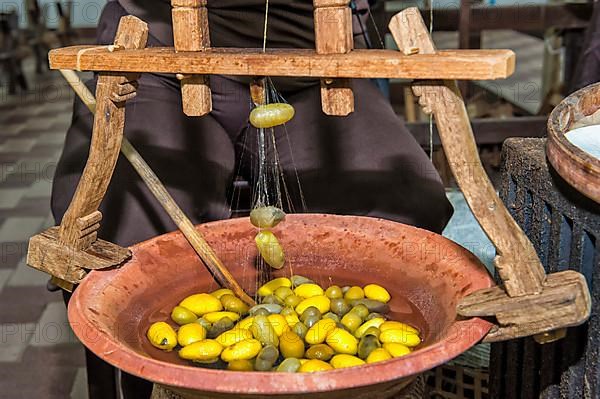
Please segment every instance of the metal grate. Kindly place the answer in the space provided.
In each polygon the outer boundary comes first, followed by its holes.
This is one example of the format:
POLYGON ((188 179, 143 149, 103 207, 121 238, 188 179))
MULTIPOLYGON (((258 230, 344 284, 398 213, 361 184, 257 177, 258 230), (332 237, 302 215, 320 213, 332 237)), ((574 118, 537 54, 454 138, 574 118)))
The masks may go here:
POLYGON ((592 292, 592 316, 587 324, 569 330, 566 338, 554 343, 539 345, 530 338, 492 345, 490 371, 490 393, 492 398, 504 399, 553 398, 576 398, 595 399, 600 397, 600 249, 598 242, 600 235, 600 206, 569 187, 547 164, 545 153, 545 139, 519 139, 508 139, 503 146, 503 164, 501 196, 511 213, 533 243, 548 273, 569 269, 580 271, 586 278, 592 292))

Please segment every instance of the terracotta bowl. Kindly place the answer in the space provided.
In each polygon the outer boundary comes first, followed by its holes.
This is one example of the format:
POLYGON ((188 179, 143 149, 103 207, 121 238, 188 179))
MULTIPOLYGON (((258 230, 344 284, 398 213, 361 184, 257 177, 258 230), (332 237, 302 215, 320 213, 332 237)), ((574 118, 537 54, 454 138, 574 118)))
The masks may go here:
MULTIPOLYGON (((180 391, 195 392, 196 397, 247 397, 258 398, 274 395, 281 398, 305 395, 316 398, 387 398, 400 391, 411 377, 445 362, 464 352, 482 339, 492 326, 482 319, 457 320, 455 309, 458 300, 473 291, 491 286, 493 282, 483 265, 468 251, 437 234, 401 224, 373 218, 314 214, 290 215, 275 230, 286 251, 287 266, 272 276, 296 274, 308 276, 321 284, 358 285, 378 282, 392 293, 391 317, 414 324, 421 330, 426 345, 409 355, 381 363, 326 372, 302 374, 251 372, 233 372, 195 367, 179 360, 175 352, 165 353, 150 346, 144 335, 150 323, 169 319, 170 309, 188 294, 219 288, 179 231, 163 235, 133 246, 133 258, 120 269, 91 272, 72 297, 68 311, 70 323, 82 343, 104 360, 127 372, 180 391)), ((253 240, 257 231, 246 218, 204 224, 197 227, 248 293, 254 293, 257 286, 256 251, 253 240)))

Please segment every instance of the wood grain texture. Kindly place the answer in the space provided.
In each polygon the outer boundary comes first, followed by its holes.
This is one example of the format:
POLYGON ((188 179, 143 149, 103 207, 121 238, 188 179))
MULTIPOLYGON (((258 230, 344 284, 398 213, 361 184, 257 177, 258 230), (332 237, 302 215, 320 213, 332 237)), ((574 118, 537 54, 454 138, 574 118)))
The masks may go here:
MULTIPOLYGON (((92 105, 100 117, 94 118, 91 144, 87 162, 71 202, 63 218, 59 227, 54 227, 30 239, 27 260, 28 265, 52 275, 55 283, 67 290, 71 289, 87 275, 87 270, 106 268, 119 265, 131 256, 130 250, 96 238, 102 216, 98 209, 111 179, 118 156, 123 133, 125 110, 125 101, 135 95, 138 73, 123 73, 101 72, 98 78, 96 94, 100 101, 92 105)), ((132 48, 138 49, 145 47, 148 35, 147 25, 136 17, 126 16, 120 19, 113 49, 132 48)), ((77 80, 73 74, 64 74, 72 85, 77 80)), ((90 104, 92 95, 84 97, 84 103, 90 104)), ((83 86, 80 81, 76 91, 84 92, 83 86)))
MULTIPOLYGON (((94 118, 91 146, 87 162, 73 198, 63 218, 60 228, 60 241, 64 244, 80 250, 85 250, 93 240, 87 239, 82 235, 80 220, 98 212, 98 208, 110 181, 118 156, 123 133, 125 114, 125 100, 135 94, 136 85, 131 82, 137 78, 137 74, 127 73, 123 74, 104 72, 99 75, 96 91, 98 117, 94 118)), ((119 24, 114 44, 120 48, 137 49, 145 47, 148 35, 147 25, 136 17, 127 16, 122 18, 119 24)))
POLYGON ((543 292, 537 295, 529 295, 516 298, 509 297, 500 286, 478 291, 464 298, 457 308, 458 315, 468 317, 475 317, 494 316, 499 324, 486 337, 484 341, 493 342, 539 334, 567 327, 579 325, 586 321, 591 311, 591 300, 584 275, 571 270, 549 274, 544 283, 543 292))
POLYGON ((326 115, 339 116, 346 116, 354 111, 354 98, 351 79, 343 78, 339 78, 337 79, 321 79, 321 94, 322 110, 326 115))
POLYGON ((242 301, 251 306, 256 304, 254 300, 246 293, 221 261, 216 253, 197 230, 181 209, 176 203, 153 171, 131 144, 125 139, 122 144, 121 151, 131 164, 149 189, 171 218, 184 235, 187 240, 195 251, 200 257, 217 282, 222 286, 231 289, 242 301))
POLYGON ((317 54, 342 54, 350 52, 353 48, 352 23, 352 15, 350 7, 346 4, 345 6, 316 8, 314 10, 315 45, 317 54))
MULTIPOLYGON (((494 263, 509 295, 516 296, 541 293, 545 274, 534 247, 500 200, 481 163, 466 109, 455 82, 446 81, 442 83, 414 83, 413 90, 425 112, 434 114, 442 144, 452 171, 464 195, 467 202, 486 234, 498 250, 494 263)), ((389 28, 401 51, 411 52, 416 47, 420 54, 435 52, 435 48, 419 12, 416 8, 409 8, 393 17, 389 28)))
MULTIPOLYGON (((241 287, 210 246, 176 203, 159 179, 150 167, 127 139, 124 136, 121 145, 121 152, 134 168, 156 199, 182 232, 189 243, 202 260, 204 264, 218 283, 222 286, 230 289, 240 298, 249 305, 253 306, 255 302, 241 287)), ((74 72, 62 70, 63 74, 78 96, 83 99, 90 112, 95 113, 96 107, 96 102, 93 95, 74 72)), ((96 212, 88 217, 79 219, 86 225, 100 222, 101 216, 100 212, 96 212)), ((62 280, 58 280, 56 284, 61 284, 62 280)))
POLYGON ((346 0, 313 0, 313 5, 315 8, 330 7, 347 7, 350 1, 346 0))
POLYGON ((171 5, 174 7, 203 7, 207 5, 207 0, 171 0, 171 5))
MULTIPOLYGON (((532 244, 511 216, 497 195, 481 164, 465 105, 455 82, 446 80, 442 82, 417 82, 413 84, 413 90, 425 112, 434 114, 442 144, 454 175, 471 209, 485 232, 496 248, 497 254, 494 263, 504 285, 477 291, 463 298, 457 306, 457 314, 467 317, 484 316, 496 318, 497 324, 483 341, 490 342, 499 341, 534 335, 539 342, 549 342, 564 336, 563 328, 581 324, 590 317, 591 300, 585 277, 574 271, 567 271, 546 276, 532 244)), ((435 48, 418 10, 410 7, 393 17, 389 27, 400 50, 409 54, 435 52, 435 48)))
POLYGON ((202 116, 212 112, 212 99, 208 76, 206 75, 192 75, 188 77, 184 77, 181 81, 182 105, 184 114, 188 116, 202 116))
POLYGON ((336 54, 320 55, 313 50, 303 49, 267 49, 266 54, 260 49, 244 49, 212 48, 202 52, 177 52, 172 48, 162 48, 156 47, 139 50, 125 50, 110 52, 105 47, 87 46, 75 46, 51 50, 49 56, 51 69, 65 69, 95 71, 143 72, 195 74, 219 74, 243 76, 335 77, 360 78, 452 79, 479 80, 506 78, 514 72, 515 56, 511 50, 452 50, 438 51, 434 54, 417 54, 408 56, 394 50, 370 50, 356 49, 346 54, 336 54))
MULTIPOLYGON (((178 0, 172 0, 172 15, 174 44, 176 52, 183 51, 201 52, 210 47, 210 37, 208 21, 208 11, 206 7, 206 1, 178 0)), ((192 75, 190 76, 184 76, 181 80, 182 105, 184 114, 190 116, 202 116, 208 114, 212 109, 212 105, 211 92, 207 76, 203 75, 192 75)))
POLYGON ((61 280, 71 284, 78 284, 87 274, 87 270, 103 269, 119 265, 131 257, 131 252, 127 249, 103 240, 98 239, 92 242, 89 247, 84 251, 62 244, 59 239, 59 227, 52 227, 30 239, 27 257, 27 265, 47 273, 61 280))
MULTIPOLYGON (((314 8, 315 45, 317 54, 342 54, 350 52, 353 48, 352 13, 347 1, 342 5, 332 1, 325 2, 321 1, 314 1, 314 8)), ((321 79, 321 98, 322 110, 326 115, 339 116, 346 116, 354 111, 354 98, 350 79, 321 79)))
POLYGON ((173 28, 174 46, 177 51, 201 51, 210 46, 210 40, 208 26, 208 12, 206 7, 173 7, 172 12, 173 28))

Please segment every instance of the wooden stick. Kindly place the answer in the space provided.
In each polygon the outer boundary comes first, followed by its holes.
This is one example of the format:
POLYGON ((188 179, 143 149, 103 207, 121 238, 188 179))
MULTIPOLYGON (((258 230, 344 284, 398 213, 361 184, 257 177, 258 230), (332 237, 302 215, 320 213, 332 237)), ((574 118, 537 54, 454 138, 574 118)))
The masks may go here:
POLYGON ((407 55, 395 50, 372 50, 356 49, 346 54, 317 54, 315 50, 305 49, 269 49, 264 53, 259 49, 245 49, 213 48, 200 52, 177 52, 172 48, 164 48, 154 47, 141 50, 126 50, 110 52, 105 46, 76 46, 51 50, 49 56, 51 69, 65 69, 99 71, 119 71, 182 74, 218 74, 242 76, 270 76, 332 78, 381 78, 485 80, 506 78, 514 72, 515 56, 511 50, 441 50, 433 54, 423 54, 407 55))
POLYGON ((417 121, 417 111, 415 105, 415 98, 411 89, 409 86, 405 86, 403 89, 405 107, 405 111, 406 121, 409 123, 413 123, 417 121))
POLYGON ((266 77, 255 77, 250 85, 250 94, 252 102, 257 106, 265 104, 266 100, 266 77))
MULTIPOLYGON (((150 167, 127 139, 124 136, 121 145, 121 152, 129 161, 154 196, 184 235, 214 277, 221 285, 230 289, 247 304, 253 306, 255 302, 241 287, 220 260, 210 245, 206 242, 171 196, 150 167)), ((96 103, 93 95, 73 70, 60 70, 64 77, 91 112, 95 113, 96 103)))

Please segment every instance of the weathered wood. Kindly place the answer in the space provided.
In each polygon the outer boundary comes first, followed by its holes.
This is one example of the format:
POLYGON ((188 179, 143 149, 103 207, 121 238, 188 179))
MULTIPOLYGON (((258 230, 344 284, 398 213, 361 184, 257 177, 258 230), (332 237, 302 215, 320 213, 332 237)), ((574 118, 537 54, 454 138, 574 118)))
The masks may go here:
POLYGON ((250 96, 252 101, 256 106, 265 104, 266 100, 266 78, 262 77, 258 78, 254 78, 250 85, 250 96))
POLYGON ((344 6, 328 7, 320 7, 315 4, 314 15, 315 39, 315 45, 317 54, 342 54, 350 52, 353 48, 352 21, 352 13, 347 1, 344 6))
MULTIPOLYGON (((238 297, 251 306, 255 304, 254 300, 248 295, 244 291, 218 257, 214 251, 197 230, 179 207, 150 167, 127 139, 125 136, 121 144, 121 152, 132 165, 156 199, 182 232, 192 247, 202 260, 204 264, 221 286, 231 289, 238 297)), ((77 95, 83 100, 90 111, 95 114, 96 103, 92 93, 87 88, 76 74, 72 71, 61 70, 68 82, 74 89, 77 95)), ((97 212, 81 222, 88 224, 100 222, 101 214, 97 212)))
POLYGON ((190 116, 202 116, 211 112, 212 108, 212 99, 208 76, 204 75, 191 75, 182 79, 181 80, 182 106, 184 114, 190 116))
MULTIPOLYGON (((64 244, 84 251, 94 240, 83 237, 78 219, 88 217, 92 214, 96 213, 110 181, 117 160, 124 127, 125 109, 125 100, 135 93, 135 85, 131 81, 138 77, 133 74, 119 74, 106 72, 99 75, 95 96, 100 99, 97 104, 98 114, 103 116, 94 119, 91 146, 87 162, 71 203, 64 216, 60 228, 60 241, 64 244)), ((121 19, 115 39, 114 45, 119 48, 138 49, 145 47, 148 34, 147 25, 136 17, 126 16, 121 19)))
POLYGON ((202 6, 194 7, 184 7, 174 6, 172 11, 174 46, 177 51, 202 51, 211 46, 208 28, 208 12, 206 8, 202 6))
MULTIPOLYGON (((441 140, 455 178, 464 194, 468 204, 487 235, 495 246, 498 253, 494 262, 510 296, 540 293, 545 276, 544 270, 531 243, 510 215, 497 194, 482 166, 464 102, 454 82, 447 81, 443 83, 417 83, 413 85, 413 90, 425 112, 434 114, 441 140)), ((418 10, 410 7, 392 18, 389 28, 401 51, 418 48, 420 53, 435 53, 435 48, 418 10)))
POLYGON ((326 115, 339 116, 346 116, 354 111, 354 99, 351 80, 346 78, 340 78, 338 79, 321 79, 321 94, 322 110, 326 115))
MULTIPOLYGON (((352 13, 347 1, 314 0, 314 8, 315 45, 317 54, 342 54, 350 52, 353 48, 352 13)), ((350 79, 321 79, 321 96, 322 110, 326 115, 341 116, 346 116, 354 111, 354 98, 350 79)))
MULTIPOLYGON (((454 81, 413 83, 413 90, 425 112, 434 114, 442 143, 455 178, 476 218, 496 248, 498 254, 494 261, 504 286, 478 291, 462 299, 457 308, 458 314, 464 316, 495 316, 498 324, 486 337, 486 341, 496 341, 537 334, 541 343, 561 336, 543 333, 583 323, 590 315, 591 301, 585 278, 580 273, 569 271, 546 276, 533 246, 524 233, 512 218, 496 193, 481 164, 465 105, 454 81)), ((401 51, 413 52, 416 47, 419 53, 434 52, 435 48, 417 8, 409 8, 396 15, 392 20, 389 27, 401 51)))
MULTIPOLYGON (((415 98, 413 93, 410 87, 406 86, 403 89, 405 116, 407 123, 413 123, 417 122, 417 110, 415 106, 415 98)), ((416 135, 411 130, 412 135, 416 135)), ((429 131, 426 135, 429 136, 429 131)), ((419 143, 422 145, 424 144, 419 143)))
MULTIPOLYGON (((60 227, 55 227, 30 238, 27 263, 31 266, 51 274, 58 285, 66 289, 71 288, 85 277, 87 270, 105 268, 119 265, 131 256, 130 250, 96 238, 102 216, 98 209, 111 179, 118 156, 123 133, 125 110, 125 101, 135 95, 137 73, 122 73, 102 72, 98 78, 96 94, 100 101, 92 106, 101 116, 94 119, 94 123, 90 149, 87 162, 72 200, 62 220, 60 227)), ((112 53, 119 49, 139 49, 145 47, 148 35, 147 25, 136 17, 126 16, 120 19, 112 53)), ((84 92, 88 90, 80 81, 76 91, 84 92)), ((83 96, 84 103, 90 104, 92 95, 83 96)), ((74 83, 71 75, 69 83, 74 83)))
POLYGON ((74 284, 65 280, 59 278, 55 276, 51 276, 50 283, 64 290, 64 291, 71 292, 74 290, 74 284))
MULTIPOLYGON (((208 20, 208 11, 206 7, 206 1, 188 0, 172 0, 172 13, 174 46, 176 51, 187 51, 200 52, 205 50, 210 47, 210 40, 208 20)), ((203 75, 192 75, 190 76, 184 76, 181 80, 183 113, 189 116, 202 116, 209 113, 212 109, 212 105, 211 92, 209 84, 208 77, 203 75)))
POLYGON ((59 241, 59 227, 52 227, 47 230, 35 236, 30 239, 27 257, 27 264, 32 267, 72 284, 78 284, 87 274, 87 270, 103 269, 119 265, 131 257, 131 252, 127 249, 100 239, 93 241, 85 251, 65 245, 59 241))
POLYGON ((372 50, 356 49, 346 54, 336 54, 320 55, 313 50, 305 49, 267 49, 264 54, 261 49, 246 49, 212 48, 202 52, 175 52, 173 48, 163 48, 155 47, 142 50, 124 50, 111 52, 104 46, 75 46, 51 50, 49 56, 51 69, 66 69, 92 71, 146 72, 182 74, 218 74, 246 76, 328 77, 367 78, 445 79, 487 80, 506 78, 514 72, 515 56, 511 50, 450 50, 438 51, 434 54, 417 54, 408 56, 394 50, 372 50))
POLYGON ((171 0, 171 5, 174 7, 205 7, 207 4, 207 0, 171 0))
POLYGON ((569 270, 548 275, 544 283, 542 293, 537 295, 529 295, 516 298, 509 297, 500 286, 478 291, 462 300, 456 309, 459 315, 467 317, 476 317, 495 316, 499 326, 493 329, 485 338, 486 343, 533 335, 582 324, 587 318, 591 309, 591 299, 584 276, 577 272, 569 270))
POLYGON ((348 0, 313 0, 313 5, 315 8, 332 7, 347 7, 349 2, 348 0))

